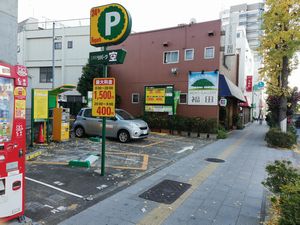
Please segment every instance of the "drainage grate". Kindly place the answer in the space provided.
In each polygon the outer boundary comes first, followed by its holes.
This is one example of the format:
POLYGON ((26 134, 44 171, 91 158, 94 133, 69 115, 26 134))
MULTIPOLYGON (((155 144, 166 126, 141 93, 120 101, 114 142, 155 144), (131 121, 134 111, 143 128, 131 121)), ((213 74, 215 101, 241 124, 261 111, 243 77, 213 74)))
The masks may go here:
POLYGON ((171 204, 175 201, 187 190, 191 187, 191 185, 186 183, 179 182, 171 180, 164 180, 140 195, 139 196, 139 197, 160 203, 171 204))
POLYGON ((206 158, 205 160, 209 162, 222 163, 226 162, 224 161, 226 160, 215 158, 206 158))

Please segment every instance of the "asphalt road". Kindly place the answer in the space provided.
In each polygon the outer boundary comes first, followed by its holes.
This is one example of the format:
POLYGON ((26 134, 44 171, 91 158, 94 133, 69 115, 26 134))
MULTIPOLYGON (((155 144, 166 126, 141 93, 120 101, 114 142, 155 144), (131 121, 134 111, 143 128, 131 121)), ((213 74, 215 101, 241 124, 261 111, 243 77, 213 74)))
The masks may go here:
POLYGON ((101 164, 101 143, 93 142, 86 138, 81 139, 75 138, 63 143, 53 143, 44 150, 41 155, 27 162, 26 179, 26 205, 25 216, 40 224, 56 224, 75 214, 87 208, 136 182, 142 178, 151 174, 156 171, 161 169, 183 157, 190 154, 196 150, 200 152, 202 147, 214 141, 197 138, 192 138, 177 136, 155 134, 151 134, 148 138, 124 144, 122 144, 114 140, 107 140, 106 145, 106 172, 105 176, 100 176, 101 164), (70 160, 86 159, 90 154, 100 156, 91 168, 73 167, 67 166, 70 160))

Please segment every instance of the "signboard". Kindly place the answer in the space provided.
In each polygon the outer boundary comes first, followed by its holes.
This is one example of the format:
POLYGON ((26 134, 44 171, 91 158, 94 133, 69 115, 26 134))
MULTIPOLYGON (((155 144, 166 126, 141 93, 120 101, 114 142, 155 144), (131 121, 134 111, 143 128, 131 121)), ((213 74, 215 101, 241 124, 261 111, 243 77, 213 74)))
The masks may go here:
POLYGON ((146 99, 145 97, 146 104, 157 104, 164 105, 165 103, 165 98, 166 92, 165 88, 157 87, 146 87, 146 99))
POLYGON ((226 107, 227 103, 227 99, 223 98, 222 97, 219 101, 219 105, 222 107, 226 107))
POLYGON ((236 36, 237 38, 236 32, 239 21, 239 14, 235 12, 234 13, 230 13, 230 22, 225 28, 225 48, 224 55, 234 55, 236 52, 236 36))
POLYGON ((48 90, 34 89, 34 113, 33 118, 36 119, 48 119, 48 90))
POLYGON ((122 64, 124 61, 126 55, 126 51, 122 49, 120 49, 116 50, 103 51, 95 52, 90 52, 89 55, 90 64, 102 64, 106 65, 117 64, 122 64))
POLYGON ((248 92, 252 92, 252 76, 247 76, 246 79, 246 91, 248 92))
POLYGON ((189 74, 188 87, 188 105, 218 105, 218 87, 219 73, 214 71, 210 71, 212 72, 190 72, 189 74))
POLYGON ((115 79, 113 78, 94 78, 93 83, 93 89, 92 110, 92 116, 101 117, 111 117, 115 116, 115 79))
POLYGON ((148 112, 168 112, 169 116, 173 114, 174 100, 174 89, 173 85, 156 85, 154 86, 146 86, 145 89, 145 111, 148 112))
POLYGON ((113 4, 104 5, 104 6, 95 7, 90 10, 90 45, 97 47, 102 46, 115 45, 120 43, 124 41, 130 33, 132 24, 130 15, 126 9, 122 5, 113 3, 113 4))

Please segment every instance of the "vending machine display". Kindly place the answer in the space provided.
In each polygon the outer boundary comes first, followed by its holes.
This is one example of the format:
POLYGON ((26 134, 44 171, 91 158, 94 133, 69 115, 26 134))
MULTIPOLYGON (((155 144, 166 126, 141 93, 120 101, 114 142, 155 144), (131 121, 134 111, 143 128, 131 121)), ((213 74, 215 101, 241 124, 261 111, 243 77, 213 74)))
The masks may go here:
POLYGON ((0 223, 15 218, 22 218, 24 211, 25 169, 26 134, 26 120, 25 116, 26 112, 26 87, 28 82, 27 77, 27 72, 26 67, 18 65, 17 66, 13 66, 6 64, 0 62, 0 223))

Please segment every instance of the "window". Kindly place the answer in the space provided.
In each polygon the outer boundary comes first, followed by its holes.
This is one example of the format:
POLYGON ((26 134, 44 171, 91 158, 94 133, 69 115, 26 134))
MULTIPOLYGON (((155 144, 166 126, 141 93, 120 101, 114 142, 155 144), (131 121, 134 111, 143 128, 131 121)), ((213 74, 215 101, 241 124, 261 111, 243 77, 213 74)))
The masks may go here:
POLYGON ((179 105, 180 104, 187 104, 187 93, 180 93, 179 105))
POLYGON ((139 93, 132 93, 132 103, 134 104, 138 104, 139 102, 139 93))
POLYGON ((240 38, 241 37, 241 33, 239 31, 237 34, 237 38, 240 38))
POLYGON ((164 52, 164 58, 163 60, 164 64, 177 63, 179 62, 179 52, 178 50, 176 51, 172 51, 164 52))
POLYGON ((85 109, 84 113, 84 117, 92 117, 92 114, 91 109, 85 109))
POLYGON ((41 67, 40 70, 40 83, 51 83, 52 81, 52 67, 41 67))
POLYGON ((206 47, 204 53, 204 59, 210 59, 214 58, 214 52, 215 48, 213 47, 206 47))
POLYGON ((186 49, 185 52, 185 61, 194 60, 194 49, 186 49))
POLYGON ((62 49, 62 42, 55 42, 54 45, 54 49, 62 49))
POLYGON ((68 41, 67 44, 67 48, 69 49, 73 48, 73 41, 68 41))

